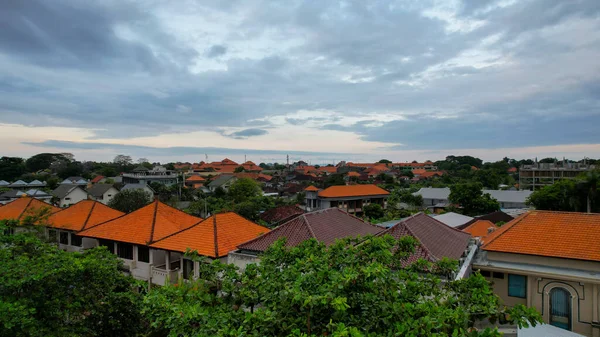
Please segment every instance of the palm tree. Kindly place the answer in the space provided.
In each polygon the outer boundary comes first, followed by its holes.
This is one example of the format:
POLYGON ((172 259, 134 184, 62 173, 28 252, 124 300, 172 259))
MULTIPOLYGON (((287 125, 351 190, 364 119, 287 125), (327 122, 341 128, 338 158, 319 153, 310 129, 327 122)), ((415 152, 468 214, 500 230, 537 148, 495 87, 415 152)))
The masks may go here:
POLYGON ((578 184, 583 190, 586 194, 587 202, 587 213, 591 213, 592 209, 592 203, 595 207, 595 201, 597 194, 598 190, 598 186, 600 183, 600 171, 597 170, 593 171, 589 171, 582 175, 578 184))

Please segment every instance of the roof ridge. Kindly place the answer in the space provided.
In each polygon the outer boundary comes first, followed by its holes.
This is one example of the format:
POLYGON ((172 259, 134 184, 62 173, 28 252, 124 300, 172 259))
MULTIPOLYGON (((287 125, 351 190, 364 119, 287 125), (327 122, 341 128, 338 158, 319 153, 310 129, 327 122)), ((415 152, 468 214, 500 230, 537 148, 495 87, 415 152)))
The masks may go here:
POLYGON ((27 209, 33 201, 34 198, 32 198, 30 197, 28 202, 25 207, 24 207, 22 211, 17 218, 18 221, 19 219, 19 222, 21 218, 27 209))
MULTIPOLYGON (((107 207, 112 209, 113 210, 123 213, 123 214, 115 218, 106 220, 107 221, 102 222, 80 231, 76 233, 78 233, 89 230, 90 229, 107 223, 121 218, 133 213, 134 212, 129 213, 125 213, 115 209, 107 206, 107 207)), ((145 205, 144 207, 146 207, 145 205)), ((58 213, 57 211, 56 213, 58 213)))
POLYGON ((306 214, 302 214, 302 218, 303 218, 309 231, 313 238, 318 239, 310 225, 309 221, 308 220, 305 215, 306 214))
POLYGON ((508 223, 503 226, 498 230, 493 232, 494 236, 491 240, 486 243, 485 244, 482 248, 484 249, 491 244, 499 237, 513 228, 524 219, 530 215, 532 213, 528 212, 527 212, 516 218, 512 221, 508 223), (506 229, 502 230, 505 225, 506 229))
MULTIPOLYGON (((399 222, 395 225, 375 235, 378 236, 383 236, 387 234, 392 235, 387 232, 391 232, 394 229, 398 227, 400 225, 402 225, 409 234, 411 236, 417 240, 418 242, 418 246, 420 246, 428 255, 432 257, 436 260, 439 260, 422 242, 420 238, 408 227, 405 221, 414 216, 414 215, 410 217, 399 222)), ((417 213, 418 214, 422 212, 417 213)))
POLYGON ((364 220, 350 213, 339 208, 336 208, 339 210, 347 214, 353 218, 362 222, 365 224, 369 225, 378 229, 382 229, 381 227, 364 220))
POLYGON ((155 206, 152 220, 150 237, 148 243, 147 243, 148 245, 152 243, 153 241, 154 232, 155 228, 157 211, 158 211, 159 201, 157 197, 155 203, 154 201, 155 206))
MULTIPOLYGON (((93 201, 92 207, 91 207, 89 212, 81 228, 82 231, 85 227, 87 223, 91 217, 92 214, 95 208, 97 201, 93 201)), ((83 199, 82 201, 84 201, 83 199)))
POLYGON ((152 244, 159 242, 166 239, 183 232, 188 230, 201 224, 209 219, 210 217, 202 220, 188 227, 177 231, 166 236, 151 243, 152 244))

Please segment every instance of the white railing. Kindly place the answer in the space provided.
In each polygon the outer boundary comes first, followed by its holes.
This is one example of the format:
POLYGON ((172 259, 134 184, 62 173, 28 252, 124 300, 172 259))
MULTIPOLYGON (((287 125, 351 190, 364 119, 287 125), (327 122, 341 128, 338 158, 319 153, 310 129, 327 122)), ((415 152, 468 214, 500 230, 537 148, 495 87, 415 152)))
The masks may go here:
POLYGON ((167 281, 172 284, 177 283, 179 276, 179 268, 174 269, 167 271, 166 269, 166 265, 162 265, 160 266, 152 267, 152 283, 160 285, 164 285, 167 284, 167 281))

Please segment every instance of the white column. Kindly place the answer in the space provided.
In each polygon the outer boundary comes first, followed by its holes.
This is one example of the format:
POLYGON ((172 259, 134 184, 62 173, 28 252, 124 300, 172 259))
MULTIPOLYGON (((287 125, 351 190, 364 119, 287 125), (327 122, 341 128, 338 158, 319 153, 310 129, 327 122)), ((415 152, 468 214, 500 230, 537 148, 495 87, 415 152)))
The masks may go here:
POLYGON ((165 259, 166 263, 166 271, 169 272, 170 270, 170 251, 166 251, 165 259))

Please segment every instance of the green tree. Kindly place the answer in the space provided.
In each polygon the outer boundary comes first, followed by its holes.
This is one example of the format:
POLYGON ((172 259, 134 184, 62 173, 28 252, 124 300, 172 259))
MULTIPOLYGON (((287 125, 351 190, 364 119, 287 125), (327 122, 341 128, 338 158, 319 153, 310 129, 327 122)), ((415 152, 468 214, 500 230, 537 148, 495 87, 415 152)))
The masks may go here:
POLYGON ((136 336, 142 326, 140 312, 141 295, 131 290, 135 282, 132 278, 125 276, 120 269, 121 262, 104 248, 95 248, 81 253, 72 253, 59 250, 56 246, 45 243, 31 233, 11 235, 2 234, 6 225, 15 225, 4 222, 0 224, 0 310, 0 336, 32 336, 36 337, 85 336, 136 336))
POLYGON ((58 153, 41 153, 28 158, 25 162, 26 167, 29 172, 36 172, 40 170, 50 169, 52 164, 58 161, 63 161, 67 162, 70 161, 65 155, 58 153))
POLYGON ((395 240, 389 236, 362 240, 353 239, 341 240, 329 246, 310 239, 295 247, 286 247, 284 240, 279 240, 263 254, 259 265, 251 264, 242 272, 232 265, 225 265, 218 261, 200 264, 200 280, 154 289, 144 300, 143 314, 150 323, 151 335, 166 336, 402 336, 500 336, 499 331, 488 329, 482 332, 471 328, 480 319, 500 320, 521 326, 541 322, 541 316, 535 310, 519 305, 512 308, 503 308, 491 290, 489 284, 479 273, 458 281, 440 280, 458 265, 446 259, 434 264, 422 260, 407 266, 407 260, 414 251, 416 240, 411 237, 395 240))
POLYGON ((576 195, 576 183, 572 180, 560 180, 551 185, 544 187, 533 192, 529 197, 527 201, 527 204, 541 210, 568 211, 577 211, 580 207, 580 203, 576 195))
POLYGON ((477 182, 471 182, 467 183, 464 183, 452 185, 450 188, 451 192, 449 196, 450 202, 460 206, 463 214, 472 216, 490 213, 500 209, 500 204, 487 193, 485 195, 482 191, 483 185, 477 182))
POLYGON ((363 206, 364 215, 370 219, 378 219, 384 217, 385 213, 383 207, 378 204, 372 203, 367 205, 363 206))
POLYGON ((0 158, 0 180, 13 181, 25 173, 26 169, 25 168, 24 159, 17 157, 8 157, 4 156, 0 158))
POLYGON ((328 176, 327 177, 324 182, 324 187, 326 188, 332 186, 345 185, 346 183, 342 174, 332 174, 328 176))
POLYGON ((589 171, 584 173, 579 177, 577 185, 580 192, 585 196, 586 202, 586 210, 589 214, 593 211, 600 211, 600 205, 598 205, 598 186, 600 183, 600 169, 595 171, 589 171))
POLYGON ((245 172, 245 170, 243 166, 239 166, 235 168, 234 173, 240 173, 245 172))
POLYGON ((390 164, 393 162, 391 161, 386 159, 382 159, 377 162, 379 163, 386 164, 390 164))
POLYGON ((110 207, 118 210, 125 213, 129 213, 134 211, 147 205, 152 201, 152 196, 144 190, 138 189, 133 189, 129 190, 121 191, 112 198, 108 205, 110 207))
POLYGON ((234 202, 238 203, 246 201, 251 198, 259 196, 262 194, 262 190, 257 182, 249 178, 240 178, 233 182, 230 187, 227 194, 234 202))

